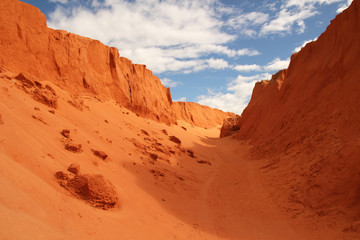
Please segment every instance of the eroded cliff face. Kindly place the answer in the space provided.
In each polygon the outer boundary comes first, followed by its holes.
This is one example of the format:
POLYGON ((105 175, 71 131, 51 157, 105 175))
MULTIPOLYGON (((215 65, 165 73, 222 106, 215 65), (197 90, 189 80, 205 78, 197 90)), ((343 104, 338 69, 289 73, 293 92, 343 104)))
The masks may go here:
POLYGON ((358 200, 360 181, 360 124, 360 0, 354 0, 350 7, 334 19, 323 34, 314 42, 308 44, 299 52, 293 55, 288 69, 282 71, 274 75, 270 81, 263 81, 256 84, 250 103, 243 113, 240 123, 240 129, 237 135, 239 139, 250 140, 254 147, 254 158, 269 158, 269 163, 263 168, 279 177, 272 182, 279 185, 279 193, 272 193, 285 202, 295 204, 294 211, 303 212, 307 207, 316 210, 319 214, 336 209, 342 212, 351 209, 352 214, 360 216, 358 200), (288 181, 289 185, 283 184, 288 181))
POLYGON ((0 5, 2 12, 0 19, 0 66, 8 71, 15 73, 25 73, 41 81, 50 81, 74 95, 84 95, 95 96, 101 100, 113 100, 144 117, 155 119, 169 124, 176 123, 175 115, 171 109, 172 102, 170 90, 162 85, 159 79, 143 65, 132 64, 130 60, 119 56, 118 50, 104 45, 98 41, 83 37, 63 31, 50 29, 46 27, 46 17, 36 7, 14 0, 1 0, 0 5))
POLYGON ((177 119, 180 119, 190 123, 196 126, 207 128, 216 127, 223 124, 223 121, 228 118, 236 116, 235 114, 228 112, 224 112, 220 110, 201 105, 197 103, 191 102, 173 102, 172 108, 174 111, 177 119))

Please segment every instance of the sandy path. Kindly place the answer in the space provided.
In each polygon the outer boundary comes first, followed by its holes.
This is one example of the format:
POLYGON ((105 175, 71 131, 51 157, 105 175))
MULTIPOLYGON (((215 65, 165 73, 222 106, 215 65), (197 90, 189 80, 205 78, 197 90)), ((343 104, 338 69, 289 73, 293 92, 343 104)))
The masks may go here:
POLYGON ((294 226, 290 225, 288 217, 284 215, 281 211, 271 199, 261 183, 261 174, 256 162, 252 162, 249 158, 248 153, 248 146, 232 139, 208 139, 206 143, 217 146, 207 153, 215 159, 212 170, 200 190, 202 200, 206 203, 201 206, 201 213, 205 224, 208 224, 208 228, 212 228, 220 238, 233 239, 275 239, 310 239, 297 231, 294 226))

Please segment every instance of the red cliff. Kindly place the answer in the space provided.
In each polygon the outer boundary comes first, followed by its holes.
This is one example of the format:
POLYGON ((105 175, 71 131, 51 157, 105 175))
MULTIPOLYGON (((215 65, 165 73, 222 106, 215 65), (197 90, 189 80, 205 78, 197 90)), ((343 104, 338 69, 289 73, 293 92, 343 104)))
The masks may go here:
POLYGON ((273 195, 282 197, 281 192, 286 192, 283 202, 291 202, 295 204, 297 209, 315 209, 319 213, 325 214, 332 209, 351 210, 352 214, 360 216, 358 200, 360 181, 360 144, 359 140, 360 132, 360 24, 360 0, 354 0, 350 7, 334 19, 323 34, 314 42, 308 44, 299 52, 293 55, 288 69, 279 72, 269 81, 257 82, 250 103, 243 112, 237 137, 241 139, 249 140, 254 147, 254 158, 269 158, 269 163, 265 168, 277 176, 272 182, 278 185, 279 193, 273 195))
POLYGON ((215 127, 219 125, 223 124, 224 119, 235 116, 235 114, 227 112, 224 112, 220 110, 201 105, 197 103, 189 102, 174 102, 172 106, 175 113, 177 119, 180 119, 190 123, 196 126, 207 128, 215 127))
POLYGON ((172 102, 169 88, 164 87, 156 76, 143 65, 132 64, 130 60, 119 56, 118 50, 104 45, 98 41, 73 34, 63 31, 47 28, 45 15, 33 6, 15 0, 2 0, 0 4, 2 11, 0 18, 0 65, 5 69, 16 74, 21 72, 32 76, 40 81, 48 80, 75 95, 84 94, 97 97, 103 100, 113 99, 123 106, 143 116, 169 123, 176 123, 175 116, 170 107, 172 102))
MULTIPOLYGON (((198 126, 206 127, 220 124, 228 115, 216 110, 206 107, 190 107, 187 113, 183 113, 176 104, 173 108, 170 89, 163 86, 158 77, 154 76, 144 65, 133 64, 128 58, 120 57, 117 49, 103 45, 101 42, 60 30, 54 30, 47 27, 45 15, 36 8, 28 4, 14 0, 2 0, 0 4, 2 11, 0 18, 0 67, 16 74, 23 73, 39 81, 50 81, 74 95, 84 95, 95 96, 101 100, 112 100, 142 116, 170 124, 176 123, 176 116, 198 126), (192 111, 197 117, 201 115, 203 119, 196 117, 195 122, 187 116, 192 111)), ((194 104, 186 104, 189 106, 194 104)))

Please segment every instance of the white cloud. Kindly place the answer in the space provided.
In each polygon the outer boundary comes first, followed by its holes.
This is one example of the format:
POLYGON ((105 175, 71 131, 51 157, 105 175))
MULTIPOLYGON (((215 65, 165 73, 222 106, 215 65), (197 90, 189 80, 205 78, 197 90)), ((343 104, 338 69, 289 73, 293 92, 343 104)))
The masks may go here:
POLYGON ((306 27, 304 20, 320 13, 316 10, 318 5, 327 5, 335 3, 345 1, 343 0, 288 0, 283 3, 280 8, 281 9, 278 13, 275 18, 270 21, 265 23, 262 27, 260 34, 262 36, 273 34, 283 34, 290 33, 295 30, 299 35, 305 31, 306 27))
POLYGON ((271 74, 267 73, 262 73, 264 74, 260 74, 252 76, 244 76, 240 75, 234 80, 228 84, 226 93, 209 91, 207 95, 202 95, 198 97, 198 103, 220 109, 224 111, 228 111, 240 114, 247 105, 249 101, 251 96, 252 90, 256 82, 262 80, 271 78, 271 74))
POLYGON ((280 58, 275 58, 274 60, 269 63, 265 66, 262 68, 266 71, 276 71, 280 70, 285 69, 288 67, 290 60, 289 58, 285 60, 281 60, 280 58))
POLYGON ((182 85, 182 83, 177 81, 174 81, 168 78, 164 78, 160 79, 162 83, 165 87, 168 87, 173 88, 179 85, 182 85))
POLYGON ((262 66, 256 64, 246 65, 238 65, 232 66, 232 69, 236 70, 240 72, 251 72, 255 71, 259 72, 263 71, 264 72, 272 72, 280 70, 287 68, 290 61, 290 59, 282 60, 281 59, 277 57, 266 65, 262 66))
POLYGON ((294 52, 299 52, 302 48, 306 46, 306 44, 317 40, 317 37, 312 40, 308 40, 304 41, 302 45, 295 48, 293 52, 296 53, 294 52))
POLYGON ((269 14, 268 13, 258 12, 251 12, 247 13, 243 13, 239 15, 237 15, 233 17, 228 20, 227 24, 233 28, 238 30, 240 33, 242 35, 250 37, 253 37, 257 35, 256 27, 267 22, 269 18, 269 14))
POLYGON ((224 69, 229 67, 228 62, 223 59, 217 59, 211 58, 207 60, 206 61, 206 62, 208 66, 208 68, 217 69, 224 69))
POLYGON ((252 64, 250 65, 237 65, 233 67, 233 69, 238 71, 241 72, 258 71, 259 71, 263 68, 262 67, 256 64, 252 64))
POLYGON ((340 13, 344 10, 349 7, 352 2, 352 0, 347 0, 347 2, 340 5, 339 6, 338 10, 337 8, 337 13, 340 13))
POLYGON ((222 29, 226 24, 221 20, 222 14, 226 14, 228 9, 217 0, 178 1, 168 0, 154 0, 150 1, 144 0, 131 1, 115 0, 108 0, 104 2, 93 0, 90 5, 94 8, 87 8, 80 4, 68 4, 67 8, 59 6, 50 15, 48 25, 53 28, 64 29, 85 36, 97 39, 108 45, 117 47, 121 55, 129 58, 137 63, 145 64, 156 73, 171 71, 199 71, 199 69, 224 67, 224 65, 213 64, 213 59, 209 56, 213 54, 224 55, 228 57, 253 56, 260 54, 257 50, 247 48, 239 49, 230 49, 225 45, 237 38, 236 34, 231 34, 222 29))
POLYGON ((67 4, 68 2, 68 0, 49 0, 49 2, 56 3, 67 4))
POLYGON ((296 22, 297 26, 298 24, 298 32, 303 32, 305 28, 305 24, 304 24, 303 20, 312 16, 313 16, 319 12, 315 11, 311 6, 310 8, 290 10, 288 9, 281 9, 277 17, 268 23, 264 24, 264 25, 261 30, 261 35, 265 35, 277 33, 287 33, 291 32, 292 28, 296 22))
POLYGON ((185 102, 186 101, 186 97, 182 97, 180 98, 172 101, 176 102, 174 101, 179 102, 185 102))

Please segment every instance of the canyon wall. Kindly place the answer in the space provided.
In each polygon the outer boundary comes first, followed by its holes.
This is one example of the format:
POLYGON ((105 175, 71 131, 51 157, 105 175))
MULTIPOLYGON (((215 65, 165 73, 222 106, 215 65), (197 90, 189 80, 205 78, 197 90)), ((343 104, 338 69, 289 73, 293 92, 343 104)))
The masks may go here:
POLYGON ((331 209, 337 206, 345 209, 353 207, 359 208, 360 184, 360 67, 360 0, 354 0, 350 7, 334 19, 323 34, 314 42, 309 43, 299 52, 293 55, 288 69, 280 71, 269 80, 259 82, 255 85, 250 103, 244 111, 239 124, 240 129, 236 136, 240 139, 247 140, 254 146, 253 153, 255 159, 268 158, 272 159, 267 167, 270 172, 277 172, 278 176, 274 181, 279 183, 279 191, 287 192, 287 198, 301 206, 322 211, 331 209), (280 182, 289 182, 290 187, 281 187, 280 182))
MULTIPOLYGON (((169 88, 164 87, 156 76, 143 65, 134 64, 126 58, 120 57, 117 49, 106 46, 99 41, 83 37, 60 30, 54 30, 47 27, 45 15, 36 8, 28 4, 14 0, 1 0, 0 5, 2 11, 0 18, 0 67, 15 74, 24 73, 39 81, 50 81, 74 95, 84 95, 95 96, 101 100, 113 100, 143 117, 147 117, 168 124, 176 124, 176 115, 172 107, 172 100, 169 88)), ((210 110, 210 108, 199 108, 195 111, 210 110)))
POLYGON ((191 102, 174 102, 172 106, 174 110, 177 119, 183 120, 197 126, 208 128, 215 127, 224 123, 224 119, 235 116, 235 114, 228 112, 224 112, 220 110, 201 105, 197 103, 191 102))

